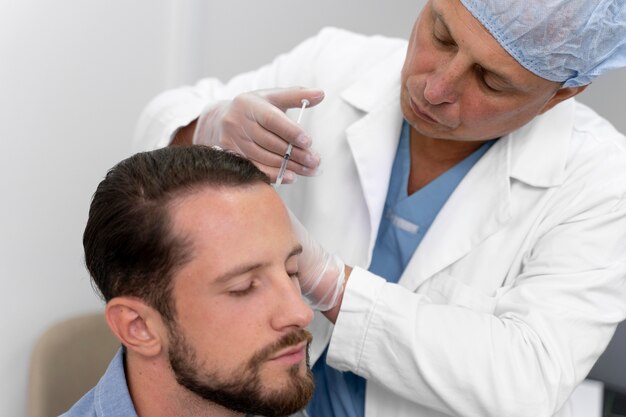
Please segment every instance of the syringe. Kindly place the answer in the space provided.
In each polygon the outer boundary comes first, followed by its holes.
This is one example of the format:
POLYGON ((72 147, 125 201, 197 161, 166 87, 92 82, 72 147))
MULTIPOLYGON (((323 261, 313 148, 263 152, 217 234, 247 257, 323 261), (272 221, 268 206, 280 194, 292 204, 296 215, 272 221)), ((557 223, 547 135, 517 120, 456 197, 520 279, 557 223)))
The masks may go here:
MULTIPOLYGON (((285 154, 282 161, 275 184, 276 189, 281 185, 288 162, 290 158, 293 146, 291 143, 289 143, 285 154)), ((299 124, 301 120, 304 110, 310 103, 306 98, 301 101, 302 105, 296 123, 299 124)))

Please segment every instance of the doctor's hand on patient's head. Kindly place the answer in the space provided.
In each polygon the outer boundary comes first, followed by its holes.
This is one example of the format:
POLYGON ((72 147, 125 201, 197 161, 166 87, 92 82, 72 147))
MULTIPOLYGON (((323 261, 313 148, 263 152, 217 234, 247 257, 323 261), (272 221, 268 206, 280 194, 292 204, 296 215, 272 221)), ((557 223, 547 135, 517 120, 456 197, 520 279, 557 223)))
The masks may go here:
POLYGON ((302 127, 285 115, 287 109, 300 107, 303 99, 308 100, 310 106, 315 106, 323 100, 324 94, 322 90, 293 87, 283 89, 261 90, 240 94, 233 99, 212 104, 205 109, 198 119, 193 137, 193 143, 219 147, 242 154, 275 181, 289 143, 293 144, 293 148, 284 178, 282 183, 292 183, 295 179, 295 174, 309 176, 314 174, 320 162, 320 157, 311 150, 312 141, 302 127))
POLYGON ((339 257, 328 252, 314 239, 291 211, 289 211, 293 231, 302 246, 303 250, 298 259, 298 279, 303 296, 309 301, 312 309, 324 312, 333 309, 340 301, 343 290, 345 278, 345 264, 339 257))

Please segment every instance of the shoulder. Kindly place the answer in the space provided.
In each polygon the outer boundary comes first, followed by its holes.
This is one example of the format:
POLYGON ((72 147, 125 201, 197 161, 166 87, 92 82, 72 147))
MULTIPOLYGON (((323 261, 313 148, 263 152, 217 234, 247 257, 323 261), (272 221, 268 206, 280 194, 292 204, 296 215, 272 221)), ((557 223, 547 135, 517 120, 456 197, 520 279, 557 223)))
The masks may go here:
POLYGON ((626 137, 615 129, 608 121, 583 104, 575 102, 573 112, 574 118, 565 171, 566 175, 562 189, 564 193, 573 197, 569 202, 571 210, 605 207, 606 210, 613 211, 617 209, 622 210, 626 200, 626 137))
POLYGON ((574 105, 574 121, 572 133, 572 157, 582 162, 594 163, 596 170, 601 171, 612 170, 614 175, 626 179, 626 137, 616 129, 612 124, 586 105, 576 101, 574 105))
POLYGON ((131 417, 137 417, 126 382, 124 367, 124 349, 120 348, 110 363, 105 373, 96 386, 81 398, 63 417, 121 417, 126 416, 131 417))
MULTIPOLYGON (((302 59, 306 64, 308 71, 301 71, 304 78, 302 82, 308 85, 316 85, 326 90, 328 96, 334 91, 341 91, 365 75, 374 72, 384 77, 398 78, 406 55, 407 41, 399 38, 394 38, 378 35, 366 35, 332 27, 328 27, 321 30, 317 35, 306 42, 307 46, 306 58, 302 59)), ((302 69, 302 65, 297 67, 302 69)))
POLYGON ((324 27, 315 37, 320 52, 326 52, 331 53, 334 51, 341 54, 338 58, 337 64, 341 64, 346 59, 353 57, 358 57, 362 60, 367 60, 375 62, 389 55, 398 51, 406 51, 408 43, 405 39, 389 37, 380 35, 368 35, 354 32, 334 27, 324 27))
POLYGON ((95 405, 94 396, 95 388, 87 393, 77 402, 65 413, 59 417, 96 417, 95 405))
POLYGON ((381 35, 370 35, 359 33, 336 27, 323 27, 316 36, 322 39, 328 41, 348 43, 352 45, 357 46, 361 44, 376 45, 383 47, 402 47, 406 48, 407 42, 405 39, 399 38, 389 37, 381 35))
POLYGON ((623 148, 625 147, 626 139, 623 134, 618 131, 612 124, 589 107, 578 101, 574 101, 574 134, 579 134, 586 135, 600 142, 612 143, 616 146, 623 148))

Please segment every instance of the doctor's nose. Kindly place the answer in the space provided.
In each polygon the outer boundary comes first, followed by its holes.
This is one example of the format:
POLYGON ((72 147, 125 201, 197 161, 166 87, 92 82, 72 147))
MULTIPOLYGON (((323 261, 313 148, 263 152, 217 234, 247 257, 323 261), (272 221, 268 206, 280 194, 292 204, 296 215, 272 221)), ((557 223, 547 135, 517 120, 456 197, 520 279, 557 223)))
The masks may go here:
POLYGON ((429 104, 433 105, 448 104, 456 102, 458 100, 463 83, 464 72, 462 67, 455 61, 451 60, 427 76, 425 83, 424 94, 424 98, 429 104))

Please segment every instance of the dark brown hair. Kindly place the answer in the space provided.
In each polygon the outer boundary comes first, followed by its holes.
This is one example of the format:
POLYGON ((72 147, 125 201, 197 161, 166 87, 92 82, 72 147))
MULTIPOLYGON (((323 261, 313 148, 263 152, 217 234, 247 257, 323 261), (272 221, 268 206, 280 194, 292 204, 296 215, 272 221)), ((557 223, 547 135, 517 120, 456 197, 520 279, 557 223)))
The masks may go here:
POLYGON ((202 146, 187 146, 183 147, 170 147, 136 154, 122 161, 110 170, 99 185, 92 199, 87 223, 83 237, 86 264, 95 286, 105 301, 118 296, 136 296, 158 311, 168 321, 174 319, 175 311, 171 297, 171 278, 176 271, 190 259, 190 244, 173 230, 168 211, 169 203, 178 197, 193 193, 204 187, 238 187, 262 183, 269 184, 269 178, 246 159, 233 153, 202 146))

